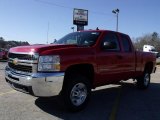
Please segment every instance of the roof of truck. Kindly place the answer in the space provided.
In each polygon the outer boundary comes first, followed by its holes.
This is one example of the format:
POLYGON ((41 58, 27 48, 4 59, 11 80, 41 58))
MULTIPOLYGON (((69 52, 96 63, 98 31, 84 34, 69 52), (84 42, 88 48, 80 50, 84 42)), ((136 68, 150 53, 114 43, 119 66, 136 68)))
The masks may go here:
POLYGON ((87 30, 82 30, 77 32, 81 32, 89 31, 98 32, 112 32, 120 34, 126 35, 129 36, 127 34, 119 32, 120 31, 116 32, 118 31, 106 30, 102 29, 94 30, 91 29, 87 30))

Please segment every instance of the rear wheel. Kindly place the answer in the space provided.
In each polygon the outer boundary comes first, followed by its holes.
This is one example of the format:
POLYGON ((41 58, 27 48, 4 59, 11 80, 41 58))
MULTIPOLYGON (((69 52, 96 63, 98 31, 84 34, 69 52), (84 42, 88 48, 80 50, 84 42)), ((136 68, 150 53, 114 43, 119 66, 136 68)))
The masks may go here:
POLYGON ((91 92, 90 84, 88 80, 84 77, 79 75, 75 75, 77 76, 73 76, 67 79, 68 80, 67 82, 69 83, 67 83, 63 92, 64 100, 65 104, 67 108, 68 109, 72 111, 78 111, 84 108, 87 104, 89 100, 91 92))
POLYGON ((141 77, 137 78, 137 84, 138 88, 143 89, 147 89, 149 87, 150 83, 150 73, 146 71, 144 71, 143 75, 141 77))

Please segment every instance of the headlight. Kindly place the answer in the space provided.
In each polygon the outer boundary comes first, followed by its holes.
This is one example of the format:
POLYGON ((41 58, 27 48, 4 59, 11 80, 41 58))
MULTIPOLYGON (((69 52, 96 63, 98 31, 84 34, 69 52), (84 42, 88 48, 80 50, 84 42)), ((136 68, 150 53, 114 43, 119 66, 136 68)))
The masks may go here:
POLYGON ((60 71, 60 57, 57 55, 53 56, 40 56, 39 59, 38 67, 38 71, 60 71))

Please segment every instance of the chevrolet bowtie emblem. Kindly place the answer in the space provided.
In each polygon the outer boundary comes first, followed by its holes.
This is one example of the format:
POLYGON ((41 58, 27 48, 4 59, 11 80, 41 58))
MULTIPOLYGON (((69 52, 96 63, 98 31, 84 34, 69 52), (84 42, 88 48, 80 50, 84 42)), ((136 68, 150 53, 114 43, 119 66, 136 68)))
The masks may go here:
POLYGON ((13 64, 16 65, 18 64, 18 58, 14 58, 13 60, 13 64))

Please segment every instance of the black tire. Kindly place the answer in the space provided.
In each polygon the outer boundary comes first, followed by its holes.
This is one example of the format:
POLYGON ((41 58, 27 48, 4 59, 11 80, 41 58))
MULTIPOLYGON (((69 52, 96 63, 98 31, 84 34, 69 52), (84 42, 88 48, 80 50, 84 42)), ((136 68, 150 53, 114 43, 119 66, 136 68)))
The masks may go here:
POLYGON ((146 71, 144 71, 143 75, 138 78, 137 79, 137 84, 138 88, 143 89, 147 89, 149 87, 150 83, 150 73, 146 71))
POLYGON ((75 75, 75 76, 68 77, 67 80, 67 84, 66 84, 64 89, 63 91, 63 95, 65 106, 68 110, 73 111, 77 111, 81 110, 86 107, 88 102, 90 98, 91 92, 90 82, 84 77, 79 75, 75 75))

